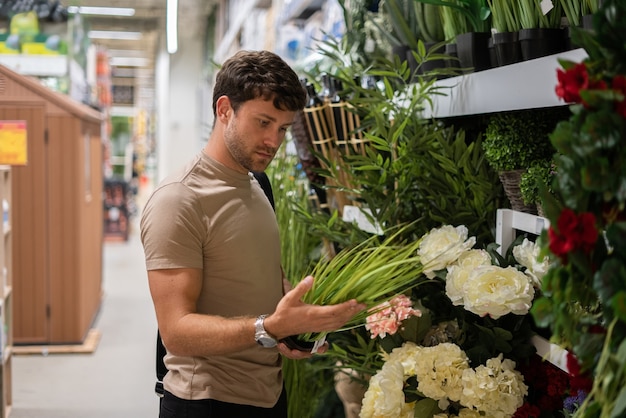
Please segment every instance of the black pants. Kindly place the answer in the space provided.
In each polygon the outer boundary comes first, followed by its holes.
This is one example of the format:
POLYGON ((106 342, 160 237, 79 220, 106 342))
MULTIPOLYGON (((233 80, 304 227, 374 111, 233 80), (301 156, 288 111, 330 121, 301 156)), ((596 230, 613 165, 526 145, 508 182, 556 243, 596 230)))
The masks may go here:
POLYGON ((210 399, 204 400, 187 400, 181 399, 166 391, 160 403, 160 413, 159 418, 287 418, 287 402, 284 388, 280 397, 276 404, 273 408, 264 408, 247 405, 233 404, 210 399))

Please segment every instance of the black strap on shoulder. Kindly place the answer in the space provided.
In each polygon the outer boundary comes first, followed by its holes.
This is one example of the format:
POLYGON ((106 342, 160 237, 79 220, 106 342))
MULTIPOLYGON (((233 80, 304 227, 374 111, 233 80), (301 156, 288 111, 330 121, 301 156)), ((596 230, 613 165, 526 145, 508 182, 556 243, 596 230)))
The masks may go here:
MULTIPOLYGON (((164 363, 164 357, 166 353, 166 350, 163 344, 159 331, 157 329, 156 354, 156 374, 157 380, 155 390, 158 396, 162 397, 164 392, 162 381, 167 371, 167 369, 164 363)), ((263 172, 253 172, 254 176, 260 184, 273 209, 275 209, 273 191, 268 176, 263 172)))
POLYGON ((254 176, 260 184, 266 196, 271 204, 273 209, 275 209, 275 205, 274 200, 272 187, 268 177, 264 172, 253 172, 254 176))

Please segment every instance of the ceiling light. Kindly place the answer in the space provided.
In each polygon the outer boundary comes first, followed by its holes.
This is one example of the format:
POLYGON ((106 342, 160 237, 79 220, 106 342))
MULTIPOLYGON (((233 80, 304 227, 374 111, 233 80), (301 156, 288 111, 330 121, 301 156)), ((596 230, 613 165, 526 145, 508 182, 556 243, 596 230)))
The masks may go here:
POLYGON ((88 32, 88 37, 92 39, 103 39, 126 40, 139 40, 143 37, 141 32, 111 31, 100 31, 94 30, 88 32))
POLYGON ((173 54, 177 51, 178 47, 177 27, 178 13, 178 0, 167 0, 166 11, 166 31, 167 51, 169 54, 173 54))
POLYGON ((138 67, 148 66, 148 59, 140 57, 117 57, 111 57, 109 60, 109 64, 112 66, 138 67))
POLYGON ((145 58, 146 56, 146 51, 142 50, 138 50, 118 49, 107 49, 109 56, 116 57, 141 57, 145 58))
POLYGON ((101 7, 97 7, 69 6, 67 9, 69 13, 76 13, 88 15, 120 16, 128 16, 126 17, 134 16, 136 10, 132 8, 101 7))

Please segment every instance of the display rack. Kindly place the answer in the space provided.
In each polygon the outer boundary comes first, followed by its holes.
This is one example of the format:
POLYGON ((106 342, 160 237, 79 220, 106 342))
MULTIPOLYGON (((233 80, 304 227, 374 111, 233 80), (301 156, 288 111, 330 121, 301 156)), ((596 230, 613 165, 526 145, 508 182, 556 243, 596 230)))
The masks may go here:
POLYGON ((526 109, 560 106, 565 104, 555 93, 555 87, 557 83, 557 74, 556 70, 560 67, 559 60, 564 59, 576 62, 582 61, 587 55, 584 49, 576 49, 561 53, 500 67, 437 81, 435 85, 442 95, 432 95, 433 105, 432 110, 424 112, 426 117, 442 118, 485 114, 526 109))
POLYGON ((0 165, 0 201, 2 205, 3 218, 2 227, 2 238, 0 242, 0 356, 1 360, 0 371, 0 417, 8 418, 12 403, 12 356, 13 334, 12 311, 12 275, 11 262, 12 258, 11 219, 11 166, 0 165))

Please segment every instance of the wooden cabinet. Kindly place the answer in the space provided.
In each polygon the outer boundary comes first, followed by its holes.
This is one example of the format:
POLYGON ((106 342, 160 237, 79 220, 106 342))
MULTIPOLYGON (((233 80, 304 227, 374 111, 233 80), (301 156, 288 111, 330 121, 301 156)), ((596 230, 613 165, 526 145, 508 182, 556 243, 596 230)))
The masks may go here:
POLYGON ((102 297, 103 185, 103 150, 102 141, 103 117, 101 113, 39 83, 36 79, 18 74, 0 65, 0 120, 17 120, 26 122, 27 138, 27 165, 13 166, 11 170, 12 188, 11 192, 12 276, 13 339, 15 344, 71 344, 82 343, 88 334, 99 309, 102 297))
POLYGON ((11 203, 11 166, 0 166, 0 199, 3 217, 2 226, 2 239, 0 239, 0 356, 1 360, 0 369, 0 417, 4 418, 8 417, 12 401, 12 354, 13 334, 12 311, 13 299, 12 288, 12 256, 11 203))

